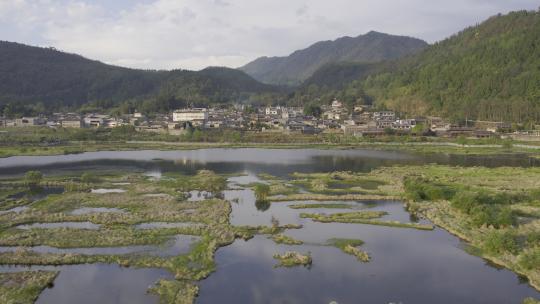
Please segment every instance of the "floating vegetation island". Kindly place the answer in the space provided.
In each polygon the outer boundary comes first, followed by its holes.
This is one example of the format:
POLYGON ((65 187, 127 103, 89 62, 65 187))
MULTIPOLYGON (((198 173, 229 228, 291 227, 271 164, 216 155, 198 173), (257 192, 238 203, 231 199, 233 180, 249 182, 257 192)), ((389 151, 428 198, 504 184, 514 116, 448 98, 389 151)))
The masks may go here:
POLYGON ((306 266, 310 266, 312 263, 312 258, 310 253, 303 254, 298 252, 290 251, 283 254, 275 254, 273 258, 280 262, 274 267, 285 267, 306 266))
POLYGON ((347 254, 355 256, 359 261, 367 263, 371 260, 371 258, 368 253, 358 248, 364 244, 363 240, 349 239, 332 239, 328 241, 328 245, 338 248, 347 254))

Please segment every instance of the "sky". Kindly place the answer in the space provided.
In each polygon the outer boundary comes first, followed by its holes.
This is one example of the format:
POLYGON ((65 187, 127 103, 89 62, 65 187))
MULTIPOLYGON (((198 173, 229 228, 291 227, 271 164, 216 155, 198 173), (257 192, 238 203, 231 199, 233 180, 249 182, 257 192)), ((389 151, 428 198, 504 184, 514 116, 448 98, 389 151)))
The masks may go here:
POLYGON ((53 47, 66 52, 75 53, 111 64, 141 69, 188 69, 197 70, 209 66, 239 67, 261 56, 284 56, 322 40, 332 40, 344 36, 357 36, 373 30, 386 33, 420 38, 432 43, 443 39, 469 26, 479 23, 493 15, 521 9, 539 9, 539 0, 313 0, 309 1, 297 0, 52 0, 0 0, 0 40, 11 41, 38 46, 53 47))

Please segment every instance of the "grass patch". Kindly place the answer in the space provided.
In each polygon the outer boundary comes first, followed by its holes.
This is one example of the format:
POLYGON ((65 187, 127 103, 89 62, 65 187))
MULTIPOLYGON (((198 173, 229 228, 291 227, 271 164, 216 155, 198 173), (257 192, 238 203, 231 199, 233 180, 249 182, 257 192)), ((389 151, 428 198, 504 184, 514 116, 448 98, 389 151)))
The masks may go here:
POLYGON ((306 213, 301 213, 300 216, 302 218, 309 218, 319 222, 349 222, 353 223, 356 220, 360 220, 375 219, 387 215, 387 213, 383 211, 358 211, 356 212, 340 213, 328 214, 306 213))
POLYGON ((156 286, 149 289, 149 292, 154 294, 159 295, 160 299, 159 304, 167 304, 171 303, 180 304, 191 304, 195 302, 195 298, 197 297, 199 289, 196 285, 190 282, 177 280, 161 280, 156 283, 156 286))
POLYGON ((278 244, 295 245, 302 245, 303 243, 302 241, 294 239, 294 238, 281 234, 274 234, 276 235, 272 235, 271 238, 274 242, 278 244))
POLYGON ((360 224, 374 225, 401 228, 408 228, 422 230, 433 230, 435 226, 415 223, 404 223, 396 221, 386 221, 374 220, 387 214, 386 212, 378 211, 360 211, 358 212, 328 214, 316 214, 304 213, 300 214, 300 218, 309 218, 316 222, 327 223, 337 223, 360 224))
POLYGON ((339 239, 331 239, 327 242, 329 246, 333 246, 339 249, 345 253, 356 257, 360 261, 365 263, 370 261, 371 258, 368 253, 358 248, 364 244, 363 240, 353 239, 339 239))
POLYGON ((272 257, 280 262, 274 267, 289 267, 304 266, 306 267, 312 265, 312 258, 310 253, 302 254, 298 252, 291 251, 283 254, 276 254, 272 257))
POLYGON ((50 271, 23 271, 25 272, 0 273, 0 303, 12 303, 31 304, 35 302, 42 291, 44 289, 52 286, 53 282, 58 274, 58 272, 50 271))

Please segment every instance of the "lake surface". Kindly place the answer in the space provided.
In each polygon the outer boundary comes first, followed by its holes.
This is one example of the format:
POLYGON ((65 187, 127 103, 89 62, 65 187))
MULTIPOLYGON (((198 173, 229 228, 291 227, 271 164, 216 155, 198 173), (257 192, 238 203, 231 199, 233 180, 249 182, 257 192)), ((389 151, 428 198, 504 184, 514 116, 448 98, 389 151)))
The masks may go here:
MULTIPOLYGON (((519 303, 528 296, 540 298, 540 294, 512 272, 492 267, 482 259, 465 253, 460 240, 441 229, 430 231, 354 224, 316 223, 298 216, 302 212, 346 212, 351 210, 327 209, 294 210, 287 206, 291 204, 316 202, 289 202, 275 203, 270 206, 256 206, 253 192, 244 186, 257 180, 257 173, 266 173, 286 178, 292 172, 324 172, 342 170, 365 172, 380 166, 433 163, 466 166, 540 166, 540 160, 520 155, 469 156, 465 155, 422 155, 388 151, 356 150, 207 149, 188 151, 140 151, 96 152, 71 155, 32 157, 13 157, 0 159, 0 176, 22 175, 29 170, 39 170, 48 174, 95 170, 131 170, 145 173, 156 180, 165 172, 193 173, 201 169, 213 170, 219 173, 238 173, 237 177, 229 178, 230 190, 224 191, 224 196, 232 205, 231 223, 235 225, 269 225, 273 216, 283 224, 303 224, 303 229, 285 231, 285 234, 305 242, 302 246, 277 245, 265 236, 258 236, 248 241, 238 240, 229 246, 221 248, 216 253, 217 271, 200 283, 199 303, 329 303, 334 300, 340 303, 519 303), (366 242, 361 248, 371 254, 372 262, 363 263, 333 247, 323 246, 330 238, 348 238, 361 239, 366 242), (271 255, 288 251, 311 252, 314 264, 309 268, 274 268, 276 262, 271 255)), ((151 297, 134 298, 130 293, 141 294, 160 276, 167 277, 167 273, 159 270, 128 270, 112 265, 81 265, 62 268, 53 288, 45 291, 37 303, 86 303, 87 294, 100 294, 93 303, 155 303, 156 299, 151 297), (83 272, 91 272, 92 278, 88 280, 83 272)), ((386 211, 385 220, 414 221, 399 201, 373 201, 369 202, 346 202, 360 209, 386 211)))

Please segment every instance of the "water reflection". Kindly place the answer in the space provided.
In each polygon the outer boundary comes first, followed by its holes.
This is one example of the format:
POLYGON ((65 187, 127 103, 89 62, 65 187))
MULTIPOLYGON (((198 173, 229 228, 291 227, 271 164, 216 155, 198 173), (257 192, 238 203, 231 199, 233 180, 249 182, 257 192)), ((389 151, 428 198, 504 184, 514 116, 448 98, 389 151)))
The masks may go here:
POLYGON ((8 199, 12 199, 16 200, 25 198, 31 201, 36 201, 45 199, 48 196, 54 194, 61 194, 65 191, 63 187, 32 187, 30 189, 16 193, 7 197, 8 199))
POLYGON ((368 171, 377 167, 398 164, 419 164, 432 163, 471 166, 520 166, 527 167, 540 165, 539 159, 517 154, 480 156, 468 155, 434 154, 424 155, 391 151, 378 151, 361 149, 339 150, 292 149, 203 149, 188 151, 113 151, 91 152, 73 155, 43 156, 19 156, 4 158, 0 158, 1 175, 21 175, 27 171, 36 169, 47 172, 58 173, 84 171, 101 168, 111 170, 119 169, 126 170, 141 170, 154 178, 160 178, 162 173, 173 171, 187 173, 193 173, 201 169, 207 169, 222 173, 231 173, 244 171, 256 174, 262 172, 279 176, 285 176, 293 172, 316 172, 340 170, 361 171, 368 171))

